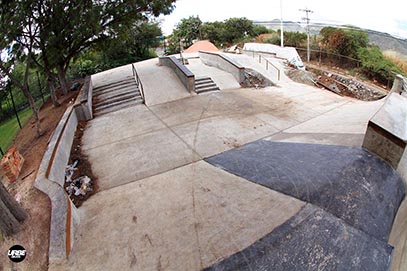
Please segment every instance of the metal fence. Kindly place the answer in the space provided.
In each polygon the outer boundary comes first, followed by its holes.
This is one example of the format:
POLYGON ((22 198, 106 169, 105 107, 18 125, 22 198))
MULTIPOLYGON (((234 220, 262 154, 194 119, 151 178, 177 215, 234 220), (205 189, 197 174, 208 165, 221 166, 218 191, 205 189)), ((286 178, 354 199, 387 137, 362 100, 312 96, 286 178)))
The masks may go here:
MULTIPOLYGON (((8 84, 1 90, 0 101, 0 125, 5 122, 11 120, 15 120, 21 130, 23 126, 19 114, 21 115, 21 111, 22 111, 30 107, 27 99, 24 95, 21 90, 14 86, 8 84)), ((32 72, 30 75, 28 84, 36 105, 38 109, 44 104, 49 96, 48 90, 45 88, 46 84, 44 76, 37 72, 32 72)), ((0 152, 1 158, 6 150, 6 146, 0 146, 0 152)))

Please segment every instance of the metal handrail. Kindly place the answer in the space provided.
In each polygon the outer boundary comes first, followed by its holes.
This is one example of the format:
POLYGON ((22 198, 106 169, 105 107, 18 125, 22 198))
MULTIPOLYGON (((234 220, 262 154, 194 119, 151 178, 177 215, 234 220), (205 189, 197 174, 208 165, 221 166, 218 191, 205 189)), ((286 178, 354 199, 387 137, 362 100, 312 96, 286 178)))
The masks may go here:
POLYGON ((269 64, 277 70, 278 74, 278 81, 280 81, 280 69, 279 69, 272 63, 264 57, 263 56, 259 54, 259 63, 261 63, 261 62, 262 57, 266 62, 266 70, 268 70, 268 66, 269 64))
POLYGON ((137 72, 134 64, 132 64, 132 68, 133 76, 140 91, 140 93, 142 97, 143 103, 145 103, 145 99, 143 85, 137 72))

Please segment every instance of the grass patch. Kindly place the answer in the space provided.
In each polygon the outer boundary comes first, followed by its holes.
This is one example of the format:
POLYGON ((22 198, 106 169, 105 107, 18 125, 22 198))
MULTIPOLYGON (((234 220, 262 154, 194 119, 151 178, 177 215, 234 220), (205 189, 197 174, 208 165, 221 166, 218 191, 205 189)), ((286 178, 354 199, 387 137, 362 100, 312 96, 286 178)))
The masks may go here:
MULTIPOLYGON (((20 129, 17 121, 16 117, 13 118, 5 121, 1 123, 0 124, 0 146, 4 152, 9 148, 20 129)), ((30 118, 33 114, 32 110, 30 108, 26 108, 28 109, 23 110, 18 113, 19 119, 20 117, 21 125, 23 126, 28 122, 30 118)))

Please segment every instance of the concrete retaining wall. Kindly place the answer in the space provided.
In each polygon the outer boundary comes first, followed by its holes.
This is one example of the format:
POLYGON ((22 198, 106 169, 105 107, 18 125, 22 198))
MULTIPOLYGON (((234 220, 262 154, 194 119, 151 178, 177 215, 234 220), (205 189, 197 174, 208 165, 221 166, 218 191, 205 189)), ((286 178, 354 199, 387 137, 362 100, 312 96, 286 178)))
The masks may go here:
POLYGON ((93 84, 91 78, 91 76, 87 76, 78 96, 75 102, 75 109, 79 120, 88 120, 93 119, 92 105, 93 89, 93 84))
POLYGON ((397 75, 391 91, 388 95, 384 104, 374 116, 369 121, 364 140, 363 147, 379 156, 393 166, 399 173, 402 177, 405 183, 407 182, 407 154, 406 150, 407 140, 407 96, 406 89, 403 88, 403 77, 397 75))
POLYGON ((241 83, 245 80, 245 76, 244 74, 245 68, 241 65, 228 57, 226 55, 219 53, 203 51, 199 51, 199 56, 203 63, 209 66, 212 66, 220 69, 230 73, 237 79, 239 83, 241 83))
POLYGON ((78 121, 78 118, 74 106, 69 106, 63 116, 53 134, 49 142, 38 171, 34 187, 47 194, 51 201, 52 208, 51 213, 50 238, 49 251, 49 261, 50 265, 60 263, 66 260, 73 245, 74 228, 80 223, 76 208, 72 203, 63 186, 65 179, 65 169, 68 162, 72 144, 78 121))
POLYGON ((172 69, 176 74, 186 88, 189 92, 194 92, 195 90, 195 75, 185 66, 180 63, 175 56, 171 56, 167 57, 160 57, 159 59, 159 63, 164 66, 166 66, 172 69))

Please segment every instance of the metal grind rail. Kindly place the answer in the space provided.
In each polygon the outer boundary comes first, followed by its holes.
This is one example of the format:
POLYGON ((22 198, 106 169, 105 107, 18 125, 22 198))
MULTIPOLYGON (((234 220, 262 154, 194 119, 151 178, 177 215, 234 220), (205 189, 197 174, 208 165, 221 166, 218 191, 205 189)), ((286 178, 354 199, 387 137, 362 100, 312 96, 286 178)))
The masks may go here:
POLYGON ((280 69, 279 69, 272 63, 264 57, 263 56, 259 54, 259 63, 263 63, 261 62, 263 58, 264 61, 265 59, 266 65, 266 70, 268 70, 269 65, 270 65, 277 70, 278 76, 278 81, 280 81, 280 69))
POLYGON ((133 76, 139 89, 143 102, 144 103, 145 103, 145 99, 143 85, 137 72, 134 64, 132 64, 132 68, 133 76))

